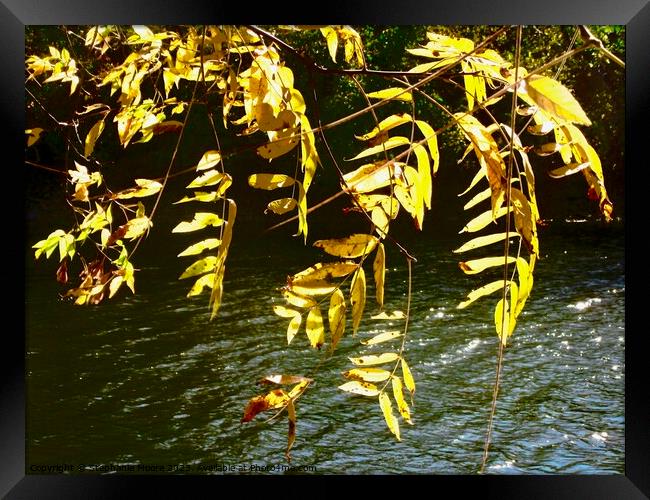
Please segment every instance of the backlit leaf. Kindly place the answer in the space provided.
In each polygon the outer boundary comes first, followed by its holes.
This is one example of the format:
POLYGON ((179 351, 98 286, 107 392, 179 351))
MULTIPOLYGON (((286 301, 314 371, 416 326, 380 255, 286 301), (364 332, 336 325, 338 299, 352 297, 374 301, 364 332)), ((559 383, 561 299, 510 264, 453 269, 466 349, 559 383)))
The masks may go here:
POLYGON ((409 139, 400 136, 396 136, 388 139, 380 145, 374 146, 366 149, 354 157, 349 159, 348 161, 356 160, 362 158, 363 158, 392 149, 396 147, 402 146, 410 143, 409 139))
POLYGON ((396 353, 383 353, 379 355, 369 355, 358 357, 351 357, 349 358, 352 363, 358 366, 366 366, 379 365, 393 362, 399 359, 399 355, 396 353))
POLYGON ((324 330, 323 321, 320 309, 317 305, 309 311, 306 321, 306 330, 311 346, 315 348, 320 348, 324 343, 324 330))
POLYGON ((103 117, 93 125, 87 135, 85 139, 84 150, 84 156, 88 157, 92 154, 97 140, 103 131, 105 126, 105 121, 103 117))
POLYGON ((346 276, 356 270, 360 266, 354 262, 333 262, 331 263, 318 263, 292 276, 293 283, 298 283, 302 281, 315 281, 324 280, 346 276))
POLYGON ((467 300, 460 303, 457 307, 458 309, 462 309, 466 307, 475 301, 482 297, 493 293, 503 288, 504 284, 504 280, 498 280, 487 284, 477 289, 471 291, 468 295, 467 300))
POLYGON ((394 398, 397 404, 398 410, 403 419, 410 424, 414 424, 411 420, 410 413, 408 405, 405 400, 403 392, 403 386, 402 382, 400 378, 396 376, 392 376, 391 379, 394 398))
POLYGON ((418 127, 425 138, 429 151, 430 155, 433 160, 433 174, 436 175, 439 165, 439 151, 438 147, 437 136, 433 128, 427 123, 421 120, 416 120, 415 122, 418 127))
POLYGON ((172 231, 172 233, 181 233, 195 231, 203 228, 207 226, 212 226, 216 227, 220 226, 225 222, 218 215, 207 212, 197 212, 194 216, 193 220, 189 222, 184 221, 178 224, 172 231))
POLYGON ((400 125, 411 122, 412 118, 409 114, 405 113, 400 114, 392 115, 387 118, 383 120, 370 132, 361 136, 355 136, 357 139, 367 141, 375 137, 381 133, 385 132, 400 125))
POLYGON ((330 56, 336 64, 336 54, 338 46, 338 37, 337 33, 333 28, 329 27, 325 27, 320 29, 321 33, 325 36, 330 56))
POLYGON ((265 377, 258 382, 258 384, 266 384, 287 385, 291 385, 301 383, 306 381, 310 382, 313 380, 303 376, 295 375, 275 374, 277 375, 270 375, 265 377))
POLYGON ((369 382, 381 382, 386 380, 390 377, 391 373, 390 371, 384 369, 374 368, 356 368, 343 372, 343 376, 347 378, 355 380, 359 380, 369 382))
MULTIPOLYGON (((460 253, 468 251, 493 244, 497 242, 505 240, 509 233, 501 233, 493 234, 477 237, 467 242, 457 249, 453 250, 454 253, 460 253)), ((510 233, 508 237, 513 237, 518 235, 515 233, 510 233)))
POLYGON ((275 305, 273 308, 275 314, 281 317, 286 318, 292 318, 296 316, 300 315, 300 312, 296 310, 284 307, 284 306, 279 305, 275 305))
POLYGON ((186 187, 190 189, 214 185, 220 182, 223 176, 223 174, 216 170, 209 170, 200 175, 186 187))
POLYGON ((193 196, 186 196, 179 200, 173 203, 176 204, 184 203, 192 201, 207 202, 211 202, 215 201, 218 197, 218 193, 215 191, 207 192, 195 191, 193 196))
POLYGON ((365 345, 373 345, 384 342, 390 341, 402 336, 401 331, 389 331, 376 335, 369 339, 361 340, 361 343, 365 345))
POLYGON ((27 140, 27 147, 30 147, 38 141, 43 132, 43 128, 35 128, 31 129, 26 129, 25 132, 28 135, 27 140))
MULTIPOLYGON (((484 228, 488 225, 493 222, 493 215, 492 211, 487 211, 472 219, 459 233, 468 232, 475 232, 480 230, 484 228)), ((512 207, 501 207, 496 213, 495 219, 501 217, 510 211, 512 211, 512 207)))
POLYGON ((251 187, 260 189, 271 190, 283 187, 288 187, 294 184, 295 180, 287 175, 281 174, 254 174, 248 177, 248 182, 251 187))
POLYGON ((352 279, 350 296, 350 300, 352 312, 353 328, 353 335, 355 335, 358 329, 364 310, 366 297, 366 289, 365 274, 363 268, 359 267, 354 275, 352 279))
POLYGON ((147 179, 135 179, 136 187, 124 190, 115 194, 112 198, 121 199, 140 198, 150 196, 159 192, 163 188, 162 184, 156 181, 147 179))
POLYGON ((561 121, 567 121, 579 124, 587 125, 591 125, 591 122, 577 101, 573 96, 569 90, 556 80, 548 77, 537 75, 533 75, 524 80, 526 84, 524 87, 525 91, 535 104, 548 113, 561 121))
POLYGON ((345 329, 346 315, 346 311, 347 307, 343 293, 340 289, 336 289, 330 298, 330 305, 328 311, 328 318, 332 341, 332 349, 334 349, 340 339, 343 335, 345 329))
POLYGON ((290 451, 295 441, 296 435, 296 429, 297 421, 294 404, 292 400, 287 403, 288 425, 288 433, 287 446, 285 456, 290 463, 291 460, 290 451))
POLYGON ((366 396, 373 397, 378 395, 379 391, 376 385, 370 383, 358 381, 351 381, 341 385, 337 387, 346 392, 366 396))
POLYGON ((219 246, 221 242, 218 238, 209 238, 189 246, 185 250, 178 254, 178 257, 185 256, 197 255, 201 253, 207 249, 211 249, 215 248, 219 246))
POLYGON ((405 385, 412 395, 415 393, 416 386, 410 369, 408 365, 403 358, 401 361, 401 366, 404 382, 405 385))
POLYGON ((370 164, 366 164, 351 172, 344 174, 345 188, 357 193, 363 193, 372 191, 389 185, 396 182, 396 178, 403 175, 401 166, 391 162, 380 161, 370 164))
POLYGON ((178 279, 183 279, 194 276, 199 275, 213 271, 215 269, 217 261, 217 256, 208 256, 195 262, 186 269, 181 275, 178 279))
POLYGON ((371 319, 378 320, 387 320, 404 319, 405 315, 402 311, 396 310, 389 314, 385 312, 385 311, 379 314, 371 316, 371 319))
POLYGON ((291 319, 287 328, 287 344, 290 344, 293 339, 299 330, 302 323, 302 315, 298 314, 291 319))
POLYGON ((555 178, 559 178, 574 174, 581 171, 590 166, 589 161, 584 163, 572 163, 559 168, 553 170, 549 172, 549 176, 555 178))
POLYGON ((266 159, 274 159, 287 153, 293 149, 300 141, 300 136, 295 128, 289 128, 281 130, 268 132, 269 136, 270 142, 257 148, 257 151, 260 156, 266 159))
POLYGON ((225 224, 222 236, 222 242, 219 247, 215 269, 215 277, 211 295, 209 301, 209 306, 211 309, 210 321, 215 317, 220 307, 223 293, 223 280, 225 272, 225 264, 227 257, 230 244, 232 239, 233 229, 237 213, 237 206, 233 199, 227 199, 228 203, 228 218, 225 224))
POLYGON ((221 160, 221 155, 219 151, 213 150, 209 150, 204 154, 199 162, 196 167, 197 171, 207 170, 217 165, 221 160))
POLYGON ((373 264, 373 270, 376 292, 376 298, 379 308, 383 308, 384 298, 385 265, 385 253, 383 243, 379 242, 375 258, 373 264))
POLYGON ((347 237, 336 239, 319 240, 314 242, 313 246, 320 248, 329 254, 338 257, 355 258, 370 253, 374 248, 378 241, 378 237, 366 234, 354 234, 347 237))
POLYGON ((287 289, 283 289, 282 293, 286 301, 291 305, 301 308, 307 308, 312 307, 317 303, 312 298, 300 296, 292 292, 287 289))
POLYGON ((385 420, 390 431, 394 434, 398 441, 401 440, 400 436, 399 423, 396 417, 394 416, 392 408, 392 404, 389 397, 387 393, 381 392, 379 395, 379 401, 380 407, 384 416, 385 420))
POLYGON ((367 97, 375 99, 390 100, 398 100, 408 102, 412 102, 412 95, 410 91, 404 91, 404 88, 390 88, 379 91, 368 93, 367 97))
POLYGON ((301 280, 301 281, 289 283, 288 288, 293 292, 302 296, 312 296, 325 295, 331 293, 336 289, 336 285, 324 280, 312 281, 301 280))
POLYGON ((193 285, 189 291, 187 295, 188 298, 194 296, 198 295, 202 293, 205 287, 212 288, 214 283, 214 274, 210 273, 211 274, 206 274, 198 278, 193 285))
POLYGON ((276 214, 281 215, 291 211, 296 208, 297 204, 296 200, 293 198, 284 198, 272 201, 267 205, 265 212, 271 211, 276 214))
MULTIPOLYGON (((487 268, 504 265, 505 261, 504 257, 500 256, 501 257, 489 257, 472 260, 459 263, 459 267, 467 274, 475 274, 481 272, 487 268)), ((513 263, 516 259, 512 256, 508 256, 507 263, 513 263)))

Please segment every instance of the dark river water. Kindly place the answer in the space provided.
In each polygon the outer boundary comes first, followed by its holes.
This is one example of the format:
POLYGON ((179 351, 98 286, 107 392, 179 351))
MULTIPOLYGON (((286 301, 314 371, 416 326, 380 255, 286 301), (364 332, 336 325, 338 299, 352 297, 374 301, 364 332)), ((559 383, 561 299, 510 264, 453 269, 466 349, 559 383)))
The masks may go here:
MULTIPOLYGON (((27 464, 72 464, 76 470, 109 471, 111 465, 181 466, 175 470, 197 472, 199 466, 244 468, 263 467, 280 474, 295 472, 285 470, 286 417, 265 424, 264 413, 248 424, 239 424, 247 400, 265 390, 254 383, 272 373, 308 374, 316 381, 297 403, 298 425, 291 465, 320 473, 353 474, 376 473, 474 474, 479 469, 494 380, 497 345, 493 324, 494 296, 484 298, 462 311, 454 307, 486 278, 467 277, 457 268, 458 257, 450 252, 461 240, 424 238, 408 245, 419 261, 413 266, 413 298, 406 352, 417 386, 412 426, 401 423, 402 441, 397 443, 388 431, 376 400, 346 394, 336 388, 346 380, 340 374, 352 366, 346 357, 379 351, 359 344, 359 339, 386 329, 400 329, 403 323, 371 320, 369 316, 378 312, 370 279, 366 314, 356 338, 345 336, 333 357, 322 362, 324 354, 309 348, 304 330, 286 347, 286 320, 273 314, 272 305, 284 303, 278 291, 288 276, 318 261, 317 251, 300 252, 278 239, 234 243, 226 273, 224 301, 217 320, 208 323, 207 295, 190 300, 184 298, 191 283, 176 280, 186 261, 150 266, 140 260, 136 296, 125 293, 99 307, 77 307, 58 301, 53 262, 28 262, 26 281, 27 389, 27 464)), ((625 293, 623 224, 557 222, 543 230, 534 290, 506 352, 487 472, 496 474, 543 473, 590 474, 624 473, 624 403, 625 293)), ((396 252, 387 249, 386 310, 405 309, 406 265, 396 252)), ((178 253, 170 242, 170 255, 178 253)))

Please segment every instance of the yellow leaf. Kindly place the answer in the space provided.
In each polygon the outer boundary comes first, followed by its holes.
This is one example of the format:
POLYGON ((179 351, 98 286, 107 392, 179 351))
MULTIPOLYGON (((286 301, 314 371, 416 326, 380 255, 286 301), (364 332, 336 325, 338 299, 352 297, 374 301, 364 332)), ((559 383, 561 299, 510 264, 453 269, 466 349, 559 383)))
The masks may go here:
POLYGON ((357 193, 363 193, 373 191, 389 185, 396 182, 396 178, 404 176, 401 166, 391 162, 380 161, 370 164, 366 164, 351 172, 344 174, 345 188, 357 193))
POLYGON ((331 263, 318 263, 292 276, 291 280, 293 284, 305 281, 314 281, 325 280, 331 278, 336 278, 346 276, 360 267, 356 262, 333 262, 331 263))
POLYGON ((181 233, 195 231, 203 228, 207 226, 212 226, 217 227, 222 225, 224 221, 218 215, 207 212, 197 212, 194 216, 193 220, 189 222, 184 221, 178 224, 172 231, 172 233, 181 233))
MULTIPOLYGON (((493 234, 477 237, 467 242, 457 249, 453 250, 454 253, 460 253, 472 250, 478 248, 486 246, 506 239, 507 233, 504 232, 502 233, 493 234)), ((519 236, 515 233, 510 233, 509 236, 512 237, 519 236)))
POLYGON ((378 246, 376 255, 373 264, 373 270, 375 282, 376 294, 376 299, 380 309, 383 308, 384 298, 385 265, 385 253, 383 243, 380 242, 378 246))
POLYGON ((123 283, 124 280, 123 276, 114 276, 111 280, 109 284, 109 298, 112 298, 117 292, 123 283))
POLYGON ((299 223, 298 232, 295 236, 303 234, 304 238, 304 242, 306 245, 308 231, 307 214, 307 200, 306 193, 301 183, 297 182, 298 186, 298 213, 299 223))
POLYGON ((314 242, 313 246, 320 248, 329 254, 338 257, 354 258, 366 255, 372 251, 378 242, 378 238, 374 236, 366 234, 354 234, 347 237, 337 239, 319 240, 314 242))
POLYGON ((402 113, 398 114, 392 115, 387 118, 383 120, 370 132, 361 136, 354 136, 360 140, 367 141, 375 137, 380 134, 403 124, 408 123, 412 121, 412 117, 407 113, 402 113))
POLYGON ((314 300, 308 297, 303 297, 295 294, 287 289, 284 289, 282 292, 285 299, 291 305, 301 308, 306 308, 313 307, 316 303, 314 300))
POLYGON ((432 185, 431 169, 430 167, 429 158, 424 147, 418 145, 414 145, 414 151, 417 159, 419 179, 420 195, 426 207, 431 209, 432 185))
POLYGON ((505 308, 503 298, 499 300, 496 306, 494 315, 495 321, 496 332, 505 347, 507 340, 507 338, 511 336, 516 325, 515 308, 511 308, 511 304, 516 304, 518 295, 518 288, 515 282, 510 282, 510 299, 505 301, 505 308))
POLYGON ((530 264, 520 256, 517 260, 517 272, 519 279, 519 284, 516 307, 514 313, 517 318, 522 311, 526 301, 530 295, 534 280, 533 275, 533 271, 536 258, 534 254, 530 256, 530 264))
POLYGON ((267 205, 265 212, 271 211, 276 214, 281 215, 290 211, 296 208, 297 204, 296 200, 293 198, 284 198, 272 201, 267 205))
POLYGON ((404 88, 398 88, 390 88, 379 91, 374 92, 367 94, 367 97, 375 99, 390 100, 398 100, 408 102, 412 102, 412 95, 410 91, 404 91, 404 88))
POLYGON ((511 204, 514 208, 514 219, 516 230, 521 236, 528 251, 536 255, 539 253, 538 242, 536 227, 536 218, 531 205, 523 193, 515 188, 511 188, 511 204))
POLYGON ((416 386, 410 369, 408 365, 403 358, 401 361, 401 366, 404 382, 408 390, 409 390, 412 396, 415 392, 416 386))
POLYGON ((491 223, 497 218, 501 217, 512 210, 512 207, 501 207, 496 213, 493 219, 493 211, 487 211, 481 214, 470 221, 459 233, 468 232, 475 232, 480 230, 484 228, 491 223))
POLYGON ((279 305, 275 305, 273 308, 275 314, 281 317, 286 318, 292 318, 297 316, 300 315, 300 312, 293 309, 287 308, 283 306, 279 305))
POLYGON ((173 203, 176 204, 184 203, 192 201, 207 202, 212 202, 216 200, 218 196, 216 191, 208 192, 204 192, 196 191, 192 197, 186 196, 179 200, 173 203))
POLYGON ((555 178, 559 178, 574 174, 581 171, 590 166, 589 161, 584 163, 571 163, 559 168, 553 170, 549 172, 549 176, 555 178))
POLYGON ((371 316, 371 319, 378 320, 387 320, 404 319, 405 317, 404 313, 402 311, 396 310, 389 314, 388 315, 385 311, 379 314, 371 316))
POLYGON ((369 355, 358 357, 351 357, 349 358, 352 363, 358 366, 368 366, 384 364, 393 362, 399 359, 399 355, 396 353, 383 353, 379 355, 369 355))
POLYGON ((220 239, 213 238, 209 238, 204 240, 197 243, 193 244, 188 247, 182 252, 177 255, 178 257, 185 256, 197 255, 201 253, 207 249, 212 249, 218 247, 221 243, 220 239))
POLYGON ((291 459, 290 451, 295 441, 297 420, 295 410, 294 404, 292 400, 287 403, 288 423, 288 435, 287 446, 285 456, 289 463, 291 459))
POLYGON ((535 104, 548 113, 561 121, 567 121, 579 124, 587 125, 591 125, 591 122, 577 101, 573 96, 569 90, 556 80, 544 76, 534 75, 529 77, 525 80, 524 91, 532 100, 535 104))
POLYGON ((208 256, 195 262, 186 269, 181 275, 178 279, 183 279, 194 276, 199 275, 213 271, 215 269, 217 262, 217 256, 208 256))
POLYGON ((350 296, 350 300, 352 312, 353 328, 353 335, 355 335, 358 329, 363 313, 365 305, 366 293, 365 273, 362 267, 359 266, 352 279, 350 296))
POLYGON ((198 278, 193 285, 189 291, 187 295, 188 298, 194 296, 201 294, 205 287, 212 288, 214 284, 214 274, 210 273, 211 274, 206 274, 198 278))
POLYGON ((315 145, 315 141, 314 134, 307 118, 304 114, 300 116, 301 130, 302 130, 301 143, 301 149, 302 167, 304 171, 303 186, 306 192, 308 190, 316 171, 319 160, 315 145))
POLYGON ((313 348, 320 348, 324 342, 324 327, 320 308, 317 306, 309 310, 306 322, 306 330, 310 343, 313 348))
POLYGON ((351 161, 371 156, 375 154, 384 152, 397 147, 405 145, 410 144, 410 141, 406 137, 397 136, 386 139, 386 141, 376 146, 371 147, 366 149, 352 158, 346 161, 351 161))
POLYGON ((369 339, 361 340, 361 343, 365 345, 373 345, 384 342, 393 340, 403 335, 398 331, 389 331, 376 335, 369 339))
POLYGON ((349 392, 355 394, 372 397, 377 396, 379 392, 378 388, 373 384, 365 382, 357 381, 352 381, 341 385, 337 387, 345 392, 349 392))
POLYGON ((125 224, 126 230, 124 237, 132 240, 141 236, 153 225, 151 221, 147 216, 133 218, 125 224))
POLYGON ((381 382, 387 380, 391 375, 390 371, 382 369, 376 368, 356 368, 343 372, 343 375, 347 378, 355 380, 359 380, 369 382, 381 382))
POLYGON ((458 309, 462 309, 466 307, 475 301, 482 297, 490 294, 502 289, 504 285, 504 280, 498 280, 489 283, 477 289, 471 291, 467 296, 467 300, 460 303, 457 307, 458 309))
POLYGON ((87 135, 85 139, 84 154, 87 157, 91 155, 94 149, 96 141, 103 131, 105 126, 104 118, 102 118, 93 125, 87 135))
POLYGON ((232 238, 233 229, 236 218, 237 210, 237 204, 232 200, 228 198, 228 218, 225 224, 222 236, 222 242, 218 250, 217 261, 215 268, 215 274, 214 283, 209 301, 209 307, 211 307, 211 313, 210 320, 212 320, 216 315, 220 306, 223 293, 223 280, 225 272, 225 264, 229 248, 232 238))
POLYGON ((266 159, 273 159, 283 155, 292 150, 298 143, 300 139, 300 135, 295 127, 281 130, 268 132, 270 142, 257 148, 257 153, 262 157, 266 159))
POLYGON ((302 322, 302 314, 298 314, 292 318, 289 323, 287 330, 287 344, 290 344, 293 339, 299 330, 302 322))
MULTIPOLYGON (((278 374, 279 375, 270 375, 265 377, 258 382, 258 384, 269 384, 286 385, 290 385, 302 383, 306 381, 310 382, 313 380, 303 376, 278 374)), ((291 396, 291 392, 289 395, 291 396)))
POLYGON ((283 187, 288 187, 294 184, 295 180, 287 175, 281 174, 254 174, 248 177, 248 182, 251 187, 260 189, 271 190, 283 187))
POLYGON ((338 36, 336 32, 333 28, 329 27, 325 27, 320 29, 321 33, 325 36, 330 56, 336 64, 336 54, 338 46, 338 36))
POLYGON ((310 281, 302 280, 298 282, 293 282, 288 285, 289 290, 298 295, 305 296, 312 296, 325 295, 331 293, 335 290, 336 286, 324 280, 310 281))
POLYGON ((434 162, 433 167, 433 174, 435 175, 438 169, 440 160, 438 147, 437 136, 433 128, 427 123, 421 120, 416 120, 415 122, 418 127, 426 140, 430 155, 434 162))
POLYGON ((346 315, 346 305, 343 293, 340 289, 336 289, 330 299, 330 305, 328 311, 328 318, 332 341, 332 349, 334 349, 340 339, 343 335, 345 329, 346 315))
POLYGON ((410 424, 414 424, 411 420, 410 413, 408 405, 405 400, 403 392, 403 387, 402 382, 400 378, 396 376, 392 376, 391 379, 394 398, 397 404, 398 410, 403 419, 410 424))
MULTIPOLYGON (((504 265, 505 259, 501 256, 497 257, 489 257, 472 260, 459 263, 459 267, 467 274, 475 274, 481 272, 487 268, 504 265)), ((507 262, 512 264, 516 260, 513 256, 508 256, 507 262)))
POLYGON ((389 397, 384 391, 379 394, 379 403, 386 422, 389 429, 395 436, 399 442, 401 440, 400 435, 399 424, 397 418, 393 415, 392 404, 389 397))
POLYGON ((216 170, 210 170, 200 175, 186 187, 190 189, 214 185, 220 182, 223 176, 224 175, 216 170))
POLYGON ((30 147, 38 141, 43 132, 43 128, 35 128, 31 129, 26 129, 25 132, 28 135, 27 140, 27 146, 30 147))
POLYGON ((140 198, 150 196, 159 192, 163 188, 162 184, 156 181, 147 179, 134 179, 138 187, 136 187, 124 190, 113 195, 112 198, 117 199, 121 199, 140 198))
POLYGON ((213 150, 209 150, 204 154, 199 162, 196 167, 197 171, 207 170, 217 165, 221 160, 221 155, 219 151, 213 150))

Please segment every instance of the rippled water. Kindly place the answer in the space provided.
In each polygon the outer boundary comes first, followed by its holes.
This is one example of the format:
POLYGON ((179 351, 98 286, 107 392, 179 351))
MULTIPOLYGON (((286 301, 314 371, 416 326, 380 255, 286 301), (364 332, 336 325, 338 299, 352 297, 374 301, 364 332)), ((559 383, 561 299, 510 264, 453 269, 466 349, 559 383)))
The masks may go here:
MULTIPOLYGON (((247 400, 262 391, 254 382, 269 373, 304 373, 317 380, 298 402, 298 437, 292 453, 293 466, 313 466, 318 473, 475 473, 479 467, 494 378, 497 341, 492 324, 494 297, 483 299, 463 311, 454 309, 468 291, 487 280, 466 278, 457 268, 457 258, 450 251, 459 241, 426 240, 410 245, 418 260, 413 269, 412 321, 405 351, 417 384, 412 426, 402 424, 402 442, 396 442, 386 428, 376 400, 344 394, 335 387, 344 381, 339 372, 351 368, 347 356, 380 351, 383 346, 365 347, 345 335, 335 356, 314 370, 325 354, 309 350, 304 331, 286 348, 286 320, 273 315, 272 305, 281 302, 278 290, 288 274, 313 264, 315 253, 295 254, 276 244, 240 243, 229 259, 224 302, 217 320, 209 324, 205 296, 190 301, 184 298, 189 284, 175 280, 177 269, 145 268, 139 273, 139 292, 94 308, 79 308, 56 301, 51 277, 43 275, 44 264, 29 267, 27 279, 27 463, 84 465, 155 464, 209 465, 285 465, 286 421, 239 423, 247 400)), ((542 260, 537 264, 535 288, 506 352, 488 470, 492 473, 624 473, 624 309, 625 299, 623 226, 555 223, 542 234, 542 260)), ((405 309, 406 270, 398 255, 388 251, 386 309, 405 309)), ((367 313, 358 336, 362 338, 387 328, 401 328, 402 322, 372 321, 367 313)), ((367 312, 377 312, 370 283, 367 312)))

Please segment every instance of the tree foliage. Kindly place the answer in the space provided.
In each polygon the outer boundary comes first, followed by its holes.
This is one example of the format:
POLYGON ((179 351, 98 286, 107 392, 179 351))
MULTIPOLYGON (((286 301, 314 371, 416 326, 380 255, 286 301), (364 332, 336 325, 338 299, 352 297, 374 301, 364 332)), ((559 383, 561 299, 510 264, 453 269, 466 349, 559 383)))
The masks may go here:
MULTIPOLYGON (((260 169, 246 178, 248 185, 268 200, 265 213, 296 225, 295 236, 309 243, 309 214, 337 197, 346 197, 349 211, 357 213, 366 229, 311 242, 322 251, 322 258, 306 269, 292 270, 282 291, 284 305, 274 305, 274 312, 287 321, 287 344, 300 341, 332 354, 343 340, 360 347, 342 373, 341 391, 376 400, 390 432, 400 441, 400 423, 412 424, 416 383, 404 352, 410 313, 412 255, 389 231, 396 218, 410 218, 418 231, 423 228, 425 211, 431 209, 437 174, 452 130, 464 150, 459 161, 474 167, 474 177, 464 191, 467 241, 453 252, 463 254, 459 267, 468 276, 481 273, 491 276, 457 305, 462 309, 483 298, 495 294, 494 325, 499 342, 499 364, 533 288, 534 272, 541 251, 537 228, 541 224, 532 156, 553 156, 555 164, 548 173, 553 179, 580 174, 603 219, 611 220, 613 208, 606 189, 601 159, 580 129, 593 123, 566 83, 553 76, 553 69, 588 49, 599 49, 617 63, 617 58, 586 27, 575 28, 576 35, 557 57, 522 51, 523 28, 482 27, 481 38, 474 40, 448 29, 412 28, 407 49, 398 56, 400 69, 388 68, 390 40, 401 33, 394 27, 375 34, 372 27, 324 26, 235 27, 91 26, 65 30, 67 42, 48 44, 47 52, 29 53, 26 58, 28 109, 41 109, 38 123, 30 116, 26 147, 35 148, 45 130, 66 138, 68 201, 77 222, 71 228, 55 230, 33 245, 36 258, 58 256, 57 280, 71 286, 63 295, 79 305, 98 304, 119 294, 124 284, 135 294, 134 255, 153 227, 162 192, 177 177, 176 157, 193 112, 202 107, 212 140, 198 153, 186 195, 174 203, 197 207, 189 220, 180 220, 171 232, 196 234, 198 239, 179 254, 179 280, 189 279, 188 299, 206 293, 212 318, 219 314, 230 244, 236 234, 238 201, 230 195, 241 151, 254 150, 260 169), (98 149, 115 141, 123 150, 173 135, 175 146, 166 170, 154 179, 133 177, 129 187, 110 186, 104 175, 106 158, 98 149), (384 312, 386 285, 386 244, 400 249, 409 271, 409 288, 404 311, 384 312), (354 154, 344 160, 327 139, 328 131, 353 125, 354 154), (326 163, 338 182, 334 194, 315 206, 309 191, 316 177, 325 174, 326 163), (63 87, 73 114, 65 121, 55 119, 47 90, 52 83, 63 87), (402 326, 367 337, 360 327, 373 308, 377 312, 368 319, 375 322, 398 321, 402 326), (325 107, 321 95, 330 76, 341 77, 336 101, 325 107), (352 112, 326 122, 342 103, 355 104, 352 112), (498 50, 508 36, 510 50, 498 50), (354 120, 373 120, 368 128, 354 120)), ((248 401, 242 421, 247 422, 263 411, 287 412, 289 426, 287 459, 296 436, 296 404, 314 380, 298 374, 266 374, 262 382, 275 388, 248 401)))

